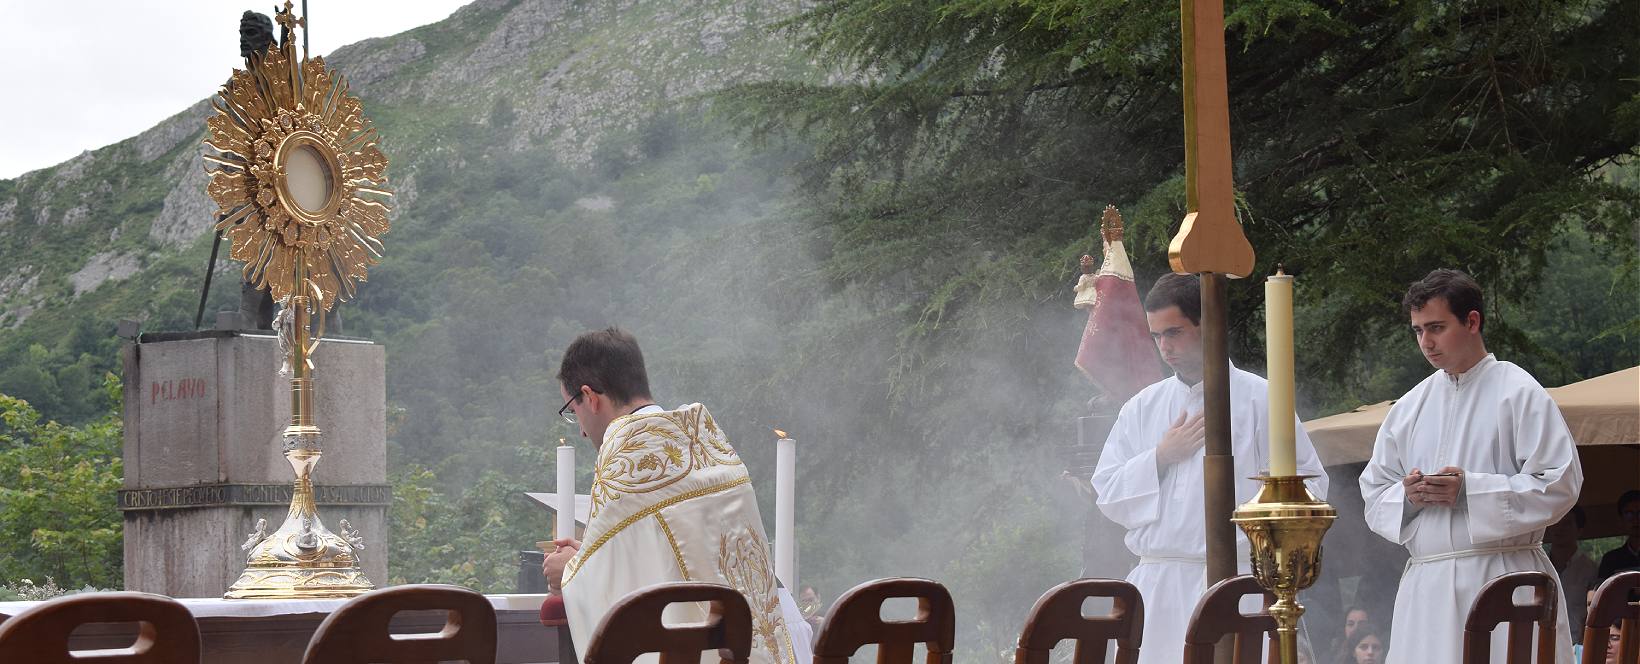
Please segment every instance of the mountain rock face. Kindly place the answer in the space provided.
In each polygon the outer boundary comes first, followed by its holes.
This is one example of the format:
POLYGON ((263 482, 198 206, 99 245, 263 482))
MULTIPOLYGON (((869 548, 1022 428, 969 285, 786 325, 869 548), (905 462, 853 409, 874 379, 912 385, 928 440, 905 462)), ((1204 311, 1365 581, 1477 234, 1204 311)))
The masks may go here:
MULTIPOLYGON (((571 169, 593 167, 599 142, 613 133, 635 131, 650 117, 677 102, 712 93, 734 83, 774 77, 808 77, 807 62, 767 29, 794 6, 783 2, 635 0, 572 2, 560 0, 481 0, 461 8, 446 20, 391 37, 372 39, 338 49, 326 61, 344 74, 380 131, 392 163, 389 173, 399 191, 396 215, 410 212, 416 174, 425 168, 458 168, 468 176, 481 177, 487 165, 451 157, 438 127, 449 122, 472 122, 482 126, 504 117, 508 125, 498 147, 516 152, 544 142, 552 159, 571 169)), ((145 272, 207 250, 215 205, 204 192, 204 121, 214 110, 204 99, 139 135, 0 184, 0 262, 11 287, 0 290, 0 330, 15 329, 27 319, 63 309, 101 288, 146 290, 197 287, 204 255, 191 259, 192 270, 167 269, 164 276, 145 272)), ((123 317, 175 317, 176 313, 142 310, 151 299, 108 294, 123 307, 108 314, 123 317)), ((223 73, 243 64, 232 54, 222 54, 223 73)))
POLYGON ((170 248, 184 247, 210 232, 210 222, 200 223, 202 219, 211 221, 217 207, 205 192, 209 178, 203 167, 202 157, 208 150, 202 147, 192 150, 181 150, 165 170, 166 180, 177 183, 165 194, 159 214, 150 222, 148 237, 155 246, 170 248))

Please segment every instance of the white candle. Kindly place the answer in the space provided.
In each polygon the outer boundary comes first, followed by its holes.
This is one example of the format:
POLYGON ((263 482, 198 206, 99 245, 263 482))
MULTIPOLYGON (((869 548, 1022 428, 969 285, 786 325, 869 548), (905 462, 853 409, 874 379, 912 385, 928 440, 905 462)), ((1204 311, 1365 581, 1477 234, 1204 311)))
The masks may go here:
POLYGON ((1296 476, 1295 409, 1295 379, 1293 337, 1293 278, 1285 274, 1278 265, 1278 272, 1266 280, 1266 322, 1268 382, 1269 451, 1271 476, 1296 476))
POLYGON ((780 437, 777 444, 775 543, 775 573, 788 590, 795 590, 797 586, 795 559, 795 441, 783 432, 775 430, 780 437))
POLYGON ((557 494, 556 498, 557 512, 555 537, 559 539, 571 538, 575 537, 575 488, 574 484, 575 458, 575 449, 560 439, 560 444, 557 448, 556 487, 557 494))

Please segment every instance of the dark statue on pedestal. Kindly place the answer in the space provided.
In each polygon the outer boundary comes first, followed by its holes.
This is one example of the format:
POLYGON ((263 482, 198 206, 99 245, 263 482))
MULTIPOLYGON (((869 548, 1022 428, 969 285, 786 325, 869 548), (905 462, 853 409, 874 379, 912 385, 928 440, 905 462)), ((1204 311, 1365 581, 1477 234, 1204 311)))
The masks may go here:
MULTIPOLYGON (((239 314, 241 328, 249 329, 270 329, 274 315, 272 295, 267 291, 241 280, 239 314)), ((247 9, 242 15, 239 28, 240 42, 240 55, 248 62, 253 55, 263 53, 275 40, 272 20, 267 16, 247 9)))

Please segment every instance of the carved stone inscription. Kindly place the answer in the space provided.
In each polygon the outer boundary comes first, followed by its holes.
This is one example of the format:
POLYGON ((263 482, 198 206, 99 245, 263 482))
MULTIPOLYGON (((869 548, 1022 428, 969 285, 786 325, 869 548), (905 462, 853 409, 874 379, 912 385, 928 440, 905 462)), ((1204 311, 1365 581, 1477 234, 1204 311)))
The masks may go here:
MULTIPOLYGON (((236 505, 288 505, 292 497, 292 486, 288 484, 213 484, 190 486, 119 490, 118 495, 118 507, 122 510, 151 510, 236 505)), ((386 506, 391 503, 390 485, 319 485, 314 488, 316 502, 321 505, 373 505, 386 506)))

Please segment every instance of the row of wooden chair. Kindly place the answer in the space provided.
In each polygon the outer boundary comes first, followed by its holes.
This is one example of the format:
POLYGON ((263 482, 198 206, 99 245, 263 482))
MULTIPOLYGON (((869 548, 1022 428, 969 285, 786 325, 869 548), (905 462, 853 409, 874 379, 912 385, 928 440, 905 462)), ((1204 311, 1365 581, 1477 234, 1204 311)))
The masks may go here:
MULTIPOLYGON (((456 586, 410 585, 377 590, 350 600, 320 623, 302 659, 307 664, 345 664, 453 661, 493 664, 497 653, 495 613, 486 597, 456 586), (449 613, 441 631, 428 634, 391 634, 388 624, 397 612, 438 609, 449 613)), ((144 593, 118 592, 68 596, 40 604, 0 624, 0 662, 127 664, 192 664, 200 661, 199 629, 188 608, 173 599, 144 593), (69 637, 82 624, 132 621, 140 625, 137 640, 124 649, 71 653, 69 637)), ((582 664, 627 664, 644 653, 658 653, 661 664, 697 663, 704 652, 716 651, 723 664, 748 662, 752 643, 751 613, 741 593, 711 583, 659 584, 622 598, 599 625, 586 649, 582 664), (710 618, 701 625, 668 626, 661 620, 665 607, 678 602, 707 602, 710 618)), ((951 664, 955 638, 955 611, 949 592, 935 581, 899 578, 869 581, 838 598, 813 644, 814 664, 844 664, 863 646, 876 645, 879 664, 910 664, 917 643, 925 647, 927 664, 951 664), (916 599, 917 613, 907 620, 884 620, 882 605, 892 598, 916 599)), ((1104 664, 1109 646, 1115 645, 1116 664, 1134 664, 1141 645, 1144 610, 1141 594, 1125 581, 1081 578, 1050 589, 1032 608, 1018 642, 1015 664, 1047 664, 1053 647, 1067 640, 1075 642, 1074 664, 1104 664), (1089 598, 1110 598, 1113 609, 1106 615, 1084 616, 1082 607, 1089 598)), ((1465 625, 1465 664, 1490 662, 1490 633, 1501 624, 1509 625, 1509 664, 1554 661, 1555 581, 1540 572, 1523 572, 1497 577, 1480 592, 1465 625), (1512 595, 1519 588, 1534 588, 1534 601, 1517 606, 1512 595), (1540 636, 1535 659, 1531 650, 1534 628, 1540 636)), ((1216 583, 1202 598, 1186 631, 1185 664, 1212 662, 1214 645, 1231 637, 1237 664, 1255 664, 1266 640, 1275 636, 1276 622, 1267 613, 1243 614, 1238 607, 1244 595, 1267 595, 1249 575, 1216 583)), ((1599 588, 1585 623, 1583 664, 1604 663, 1610 631, 1620 628, 1619 663, 1640 664, 1640 605, 1630 598, 1640 587, 1640 572, 1627 572, 1610 578, 1599 588)))
MULTIPOLYGON (((1474 601, 1465 624, 1463 639, 1463 664, 1486 664, 1491 662, 1491 635, 1499 626, 1508 625, 1506 661, 1510 664, 1527 664, 1557 661, 1555 630, 1560 589, 1555 577, 1539 572, 1516 572, 1497 577, 1484 586, 1474 601), (1514 600, 1515 591, 1530 588, 1533 596, 1529 603, 1517 604, 1514 600), (1537 637, 1535 654, 1532 648, 1534 633, 1537 637)), ((1636 601, 1640 588, 1640 571, 1618 573, 1606 580, 1596 591, 1585 620, 1581 664, 1605 664, 1610 637, 1615 631, 1621 635, 1618 662, 1622 664, 1640 664, 1640 602, 1636 601)), ((1580 601, 1581 597, 1571 597, 1567 601, 1580 601)))
MULTIPOLYGON (((201 661, 200 628, 188 608, 176 600, 160 595, 137 592, 109 592, 65 596, 37 605, 0 624, 0 663, 62 664, 195 664, 201 661), (73 652, 68 642, 78 627, 94 623, 138 623, 136 642, 124 648, 73 652)), ((459 586, 424 584, 379 589, 351 599, 322 621, 305 650, 303 664, 466 661, 476 664, 494 664, 497 650, 496 614, 487 597, 459 586), (448 611, 445 624, 439 632, 422 634, 391 634, 388 623, 401 611, 448 611)))
MULTIPOLYGON (((751 644, 750 614, 743 596, 730 588, 708 584, 667 584, 635 592, 618 602, 594 633, 582 664, 626 664, 642 653, 660 653, 660 664, 698 663, 703 652, 718 651, 721 664, 743 664, 749 660, 751 644), (711 606, 707 623, 671 628, 660 621, 664 608, 675 602, 705 602, 711 606)), ((857 586, 837 599, 813 644, 814 664, 845 664, 863 646, 876 645, 878 664, 911 664, 916 644, 926 647, 926 664, 951 664, 955 638, 955 614, 950 594, 938 582, 922 579, 884 579, 857 586), (917 614, 908 620, 884 620, 883 603, 892 598, 916 599, 917 614)), ((1074 664, 1104 664, 1111 645, 1115 646, 1115 664, 1135 664, 1142 641, 1144 606, 1137 588, 1121 580, 1082 579, 1059 585, 1042 596, 1029 613, 1015 651, 1015 664, 1048 664, 1053 648, 1065 641, 1074 641, 1074 664), (1113 609, 1107 615, 1085 616, 1082 607, 1089 598, 1110 598, 1113 609)), ((1465 622, 1463 664, 1490 664, 1491 635, 1497 627, 1508 625, 1508 664, 1555 663, 1558 586, 1553 578, 1540 572, 1518 572, 1495 578, 1480 591, 1465 622), (1515 604, 1514 593, 1523 587, 1534 590, 1529 604, 1515 604)), ((1215 584, 1203 595, 1185 632, 1184 664, 1210 664, 1217 644, 1229 639, 1235 664, 1256 664, 1264 651, 1276 663, 1276 620, 1265 611, 1245 615, 1240 608, 1244 596, 1263 596, 1266 607, 1275 600, 1250 576, 1238 576, 1215 584)), ((1583 664, 1604 664, 1611 630, 1620 629, 1619 663, 1640 664, 1640 605, 1631 598, 1640 588, 1640 572, 1627 572, 1608 579, 1598 590, 1585 623, 1583 664)))

